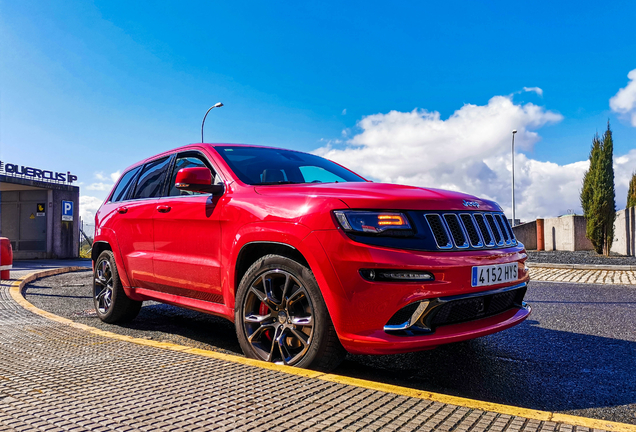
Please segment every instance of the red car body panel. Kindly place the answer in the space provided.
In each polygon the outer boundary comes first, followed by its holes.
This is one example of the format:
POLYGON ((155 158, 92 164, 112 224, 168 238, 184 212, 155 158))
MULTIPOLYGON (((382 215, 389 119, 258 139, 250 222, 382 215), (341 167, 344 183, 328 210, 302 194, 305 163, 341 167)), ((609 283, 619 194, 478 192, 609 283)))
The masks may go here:
POLYGON ((396 311, 414 301, 467 294, 527 283, 529 279, 524 263, 527 257, 522 244, 506 248, 450 252, 413 250, 375 246, 355 241, 344 232, 333 215, 333 210, 466 211, 465 200, 478 204, 481 212, 501 212, 496 203, 456 192, 368 182, 250 186, 241 181, 214 148, 223 144, 194 144, 160 154, 133 165, 129 169, 162 156, 195 150, 204 154, 223 181, 226 189, 222 196, 202 195, 162 197, 111 203, 107 200, 97 212, 95 242, 107 243, 113 251, 125 291, 131 298, 139 300, 152 299, 221 316, 234 321, 235 294, 238 286, 237 263, 243 247, 257 243, 282 244, 294 249, 303 256, 316 278, 340 341, 349 352, 373 354, 398 353, 432 348, 440 344, 464 340, 496 332, 519 323, 529 316, 530 308, 519 308, 481 319, 438 327, 432 334, 405 337, 387 333, 382 329, 396 311), (518 262, 518 280, 500 285, 471 287, 471 267, 518 262), (436 279, 430 282, 376 282, 363 279, 359 269, 396 269, 431 272, 436 279))

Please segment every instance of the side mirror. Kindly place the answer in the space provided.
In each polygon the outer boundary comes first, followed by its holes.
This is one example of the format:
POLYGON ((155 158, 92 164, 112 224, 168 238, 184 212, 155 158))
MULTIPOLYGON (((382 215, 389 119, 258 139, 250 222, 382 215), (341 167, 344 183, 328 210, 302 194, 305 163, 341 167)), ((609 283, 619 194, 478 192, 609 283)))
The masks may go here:
POLYGON ((209 193, 216 195, 221 195, 224 191, 224 185, 211 185, 212 179, 211 172, 208 168, 202 167, 192 167, 190 168, 184 168, 178 171, 175 183, 175 187, 180 190, 209 193))

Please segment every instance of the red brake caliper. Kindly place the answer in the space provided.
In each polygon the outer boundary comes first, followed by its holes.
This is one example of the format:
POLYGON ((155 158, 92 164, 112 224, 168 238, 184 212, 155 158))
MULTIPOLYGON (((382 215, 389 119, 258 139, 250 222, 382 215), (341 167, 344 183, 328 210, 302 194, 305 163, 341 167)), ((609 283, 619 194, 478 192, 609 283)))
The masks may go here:
MULTIPOLYGON (((259 315, 266 315, 270 312, 269 308, 265 305, 262 301, 259 307, 259 315)), ((264 332, 266 337, 268 341, 272 342, 273 336, 272 331, 269 329, 264 332)))

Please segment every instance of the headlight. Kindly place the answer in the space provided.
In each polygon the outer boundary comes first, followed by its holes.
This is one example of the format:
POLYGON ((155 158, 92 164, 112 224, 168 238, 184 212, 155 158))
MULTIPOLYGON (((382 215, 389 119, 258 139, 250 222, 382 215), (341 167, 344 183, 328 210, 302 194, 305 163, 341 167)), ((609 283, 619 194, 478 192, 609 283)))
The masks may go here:
POLYGON ((373 233, 374 234, 381 233, 388 230, 412 230, 407 217, 403 213, 389 212, 355 211, 343 210, 341 211, 334 211, 334 215, 344 230, 351 232, 373 233))

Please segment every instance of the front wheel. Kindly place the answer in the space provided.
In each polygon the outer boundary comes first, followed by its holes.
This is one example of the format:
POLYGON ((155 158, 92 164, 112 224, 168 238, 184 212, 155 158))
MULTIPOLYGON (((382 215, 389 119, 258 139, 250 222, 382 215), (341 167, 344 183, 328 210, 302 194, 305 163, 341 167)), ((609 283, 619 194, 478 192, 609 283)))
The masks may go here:
POLYGON ((311 270, 299 263, 288 258, 276 255, 268 255, 256 261, 246 273, 242 279, 237 292, 235 319, 238 338, 243 351, 247 357, 282 364, 327 371, 336 367, 342 360, 346 352, 340 343, 316 281, 311 270))
POLYGON ((94 266, 93 289, 93 298, 97 316, 103 321, 107 323, 122 323, 130 321, 136 317, 140 310, 142 302, 131 300, 125 293, 120 279, 118 273, 113 253, 109 250, 105 250, 99 256, 94 266))

